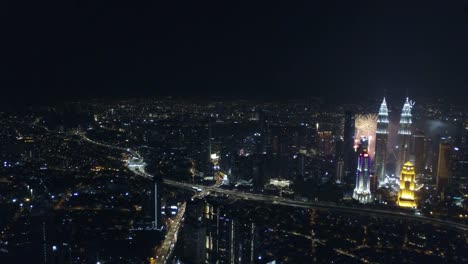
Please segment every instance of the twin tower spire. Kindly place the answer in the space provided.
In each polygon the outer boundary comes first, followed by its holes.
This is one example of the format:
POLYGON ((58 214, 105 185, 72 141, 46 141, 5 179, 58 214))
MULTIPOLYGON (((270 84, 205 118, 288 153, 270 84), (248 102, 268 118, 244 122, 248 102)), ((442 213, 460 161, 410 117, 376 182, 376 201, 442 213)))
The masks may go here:
MULTIPOLYGON (((388 150, 389 122, 389 113, 386 100, 384 97, 380 106, 377 121, 376 137, 374 161, 374 173, 380 185, 385 184, 386 173, 386 169, 388 150)), ((398 132, 397 155, 395 176, 399 177, 401 169, 406 162, 410 160, 408 153, 411 135, 412 115, 411 110, 415 103, 407 98, 406 99, 401 113, 398 132)), ((370 194, 370 190, 359 185, 355 190, 355 194, 370 194)), ((362 202, 369 201, 370 199, 366 197, 366 199, 358 199, 362 202)), ((357 176, 359 178, 363 176, 358 171, 357 176)), ((359 162, 358 167, 363 164, 359 162)))
MULTIPOLYGON (((412 118, 411 110, 414 106, 414 102, 410 100, 406 96, 406 101, 401 112, 400 121, 400 126, 398 130, 398 134, 403 135, 411 135, 411 124, 413 123, 412 118)), ((388 111, 387 102, 384 97, 381 105, 380 103, 379 113, 377 121, 377 134, 388 134, 388 111)))
MULTIPOLYGON (((380 106, 378 116, 376 136, 375 161, 374 160, 375 168, 375 172, 381 185, 384 182, 385 178, 385 166, 387 161, 389 125, 389 113, 386 100, 384 97, 380 106)), ((410 141, 412 132, 411 128, 412 122, 412 115, 411 111, 415 103, 407 97, 401 112, 398 131, 397 151, 396 170, 395 174, 398 178, 402 167, 410 158, 408 152, 410 145, 410 141)))
MULTIPOLYGON (((398 134, 403 135, 411 135, 412 114, 411 112, 413 105, 414 107, 414 102, 407 97, 402 109, 399 126, 398 134)), ((389 122, 388 115, 388 109, 385 97, 382 102, 379 109, 377 125, 377 129, 376 134, 389 134, 388 127, 389 122)))

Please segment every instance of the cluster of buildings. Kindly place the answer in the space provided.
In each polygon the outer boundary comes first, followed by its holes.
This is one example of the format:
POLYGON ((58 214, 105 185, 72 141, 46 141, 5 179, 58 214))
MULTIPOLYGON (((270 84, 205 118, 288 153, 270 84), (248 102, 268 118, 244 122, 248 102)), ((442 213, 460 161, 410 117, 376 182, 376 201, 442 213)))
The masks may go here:
MULTIPOLYGON (((359 117, 348 111, 345 116, 343 161, 337 164, 337 178, 342 178, 345 174, 356 175, 353 198, 363 203, 368 203, 374 200, 376 190, 390 183, 398 184, 397 204, 402 207, 416 207, 415 197, 416 185, 416 175, 431 175, 436 184, 437 193, 443 201, 445 191, 451 187, 466 183, 466 176, 463 172, 463 168, 457 168, 457 162, 463 166, 464 157, 457 157, 459 149, 456 143, 463 144, 464 138, 460 137, 459 142, 450 137, 436 136, 432 138, 425 136, 423 131, 414 127, 412 110, 415 103, 407 98, 402 109, 398 124, 398 129, 392 129, 396 135, 391 135, 389 127, 390 123, 389 111, 385 97, 382 102, 376 119, 368 119, 369 127, 372 127, 372 122, 376 123, 369 133, 356 138, 358 129, 354 129, 354 121, 359 117), (432 156, 431 167, 427 166, 428 156, 432 156), (376 141, 372 146, 369 141, 376 141), (392 144, 388 141, 393 137, 392 144), (393 143, 395 147, 390 147, 393 143)), ((426 184, 431 185, 431 179, 426 184)))
MULTIPOLYGON (((369 148, 369 140, 371 140, 373 135, 369 135, 369 138, 365 136, 361 136, 359 145, 355 150, 357 154, 357 159, 356 181, 353 198, 363 203, 367 203, 373 201, 373 191, 375 191, 378 185, 383 185, 386 180, 386 168, 388 152, 389 124, 389 113, 385 97, 380 106, 376 124, 375 137, 376 145, 375 143, 374 166, 372 166, 372 160, 369 148)), ((406 207, 414 207, 415 173, 413 164, 416 157, 410 156, 409 151, 411 142, 412 128, 412 117, 411 110, 414 104, 413 102, 406 98, 401 114, 399 123, 395 174, 400 177, 400 191, 398 195, 398 205, 406 207)), ((348 113, 347 118, 351 118, 348 113)), ((346 123, 350 123, 349 119, 346 123)), ((352 152, 351 155, 356 155, 352 152)))
POLYGON ((434 228, 429 224, 418 221, 403 221, 399 218, 359 215, 360 221, 356 221, 356 215, 344 214, 331 210, 318 210, 288 207, 262 207, 248 201, 236 202, 226 197, 218 196, 210 196, 205 199, 196 199, 187 202, 185 221, 175 248, 175 262, 188 263, 284 263, 323 263, 327 262, 354 263, 358 260, 364 262, 385 263, 391 260, 397 262, 400 257, 415 263, 426 261, 442 263, 447 262, 463 262, 465 239, 455 230, 440 228, 434 228), (343 254, 336 254, 337 248, 343 254))

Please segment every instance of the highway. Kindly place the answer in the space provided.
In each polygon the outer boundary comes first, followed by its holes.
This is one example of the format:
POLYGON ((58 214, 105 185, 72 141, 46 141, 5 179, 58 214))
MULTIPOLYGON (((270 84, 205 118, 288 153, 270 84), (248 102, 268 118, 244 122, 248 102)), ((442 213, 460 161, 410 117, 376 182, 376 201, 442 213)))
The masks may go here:
POLYGON ((468 226, 463 224, 430 217, 420 216, 409 213, 378 209, 355 207, 344 206, 323 202, 308 202, 282 198, 277 196, 266 195, 253 193, 249 193, 223 189, 216 187, 205 186, 179 182, 168 180, 163 180, 167 184, 175 187, 193 190, 193 187, 208 191, 214 193, 218 193, 245 200, 249 200, 262 202, 270 204, 275 204, 294 207, 312 209, 317 209, 330 210, 354 214, 363 214, 378 217, 390 217, 429 223, 452 227, 464 231, 468 231, 468 226))
POLYGON ((184 218, 186 203, 183 203, 178 212, 176 216, 172 219, 170 219, 170 225, 166 234, 165 238, 160 247, 154 248, 154 257, 151 258, 151 262, 160 263, 166 263, 170 258, 173 252, 175 246, 182 221, 184 218))
MULTIPOLYGON (((434 224, 457 229, 463 231, 468 231, 468 226, 464 224, 454 222, 435 218, 415 215, 411 213, 369 208, 343 206, 325 202, 310 202, 287 199, 276 196, 242 192, 218 188, 218 185, 214 186, 207 186, 178 182, 166 179, 165 178, 164 183, 171 186, 194 191, 193 187, 201 189, 205 191, 227 195, 241 199, 262 202, 269 204, 277 204, 291 207, 330 210, 353 214, 363 214, 378 217, 390 217, 416 221, 434 224)), ((91 143, 102 146, 129 152, 131 154, 140 156, 138 153, 129 149, 122 148, 100 143, 89 139, 83 134, 81 134, 82 138, 91 143)), ((152 178, 153 176, 145 172, 144 169, 140 171, 132 170, 139 175, 148 178, 152 178)))

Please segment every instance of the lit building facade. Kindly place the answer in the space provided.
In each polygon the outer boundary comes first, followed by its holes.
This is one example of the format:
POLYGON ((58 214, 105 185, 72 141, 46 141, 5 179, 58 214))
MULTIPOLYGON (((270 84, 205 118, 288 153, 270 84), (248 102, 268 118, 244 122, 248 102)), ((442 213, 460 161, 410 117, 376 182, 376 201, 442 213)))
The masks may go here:
POLYGON ((387 152, 388 136, 389 133, 388 128, 389 125, 388 110, 385 98, 384 98, 381 104, 378 115, 376 135, 376 141, 374 161, 375 168, 374 171, 376 175, 378 183, 381 184, 385 181, 385 168, 387 156, 387 152))
POLYGON ((400 207, 415 207, 416 205, 414 191, 415 193, 415 172, 414 167, 412 163, 408 161, 403 166, 401 170, 400 179, 400 184, 397 203, 400 207))
POLYGON ((372 197, 370 189, 371 160, 370 156, 368 152, 368 142, 367 138, 363 137, 361 139, 361 143, 358 149, 359 150, 359 154, 357 168, 355 188, 354 190, 353 197, 355 199, 362 203, 367 203, 372 201, 372 197))
POLYGON ((399 175, 401 169, 406 161, 410 160, 409 157, 409 153, 411 137, 412 133, 411 129, 412 123, 412 115, 411 111, 414 104, 414 102, 406 98, 401 114, 399 125, 398 136, 398 154, 397 158, 396 171, 395 175, 399 175))

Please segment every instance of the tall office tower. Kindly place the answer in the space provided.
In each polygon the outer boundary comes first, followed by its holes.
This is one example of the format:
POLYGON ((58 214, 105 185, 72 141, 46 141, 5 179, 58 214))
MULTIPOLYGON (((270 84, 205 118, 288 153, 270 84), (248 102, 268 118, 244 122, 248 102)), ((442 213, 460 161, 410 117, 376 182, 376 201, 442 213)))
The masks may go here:
POLYGON ((383 183, 385 179, 385 169, 387 154, 388 130, 389 121, 388 116, 388 110, 385 98, 384 98, 381 104, 378 115, 376 135, 375 157, 374 159, 375 169, 374 171, 379 185, 383 183))
POLYGON ((367 203, 372 201, 372 198, 370 190, 370 177, 371 161, 370 156, 368 152, 368 141, 366 137, 362 137, 360 143, 359 150, 359 154, 357 168, 356 179, 356 183, 353 195, 353 198, 357 200, 362 203, 367 203))
POLYGON ((162 228, 162 218, 161 209, 162 205, 161 204, 162 186, 163 182, 162 183, 162 178, 157 176, 154 176, 151 191, 151 200, 152 204, 151 209, 151 216, 152 220, 153 228, 160 229, 162 228))
POLYGON ((336 181, 337 183, 341 183, 343 182, 344 170, 344 161, 341 159, 339 159, 336 164, 336 181))
POLYGON ((451 162, 452 150, 453 148, 451 144, 447 143, 440 143, 439 148, 437 171, 437 176, 436 180, 437 188, 438 191, 444 191, 444 190, 449 184, 451 180, 451 162))
POLYGON ((416 173, 420 174, 424 172, 424 170, 426 159, 426 154, 425 149, 426 141, 425 136, 423 131, 417 130, 412 137, 412 156, 414 156, 415 163, 414 164, 414 168, 416 173))
POLYGON ((462 148, 455 149, 454 148, 455 152, 459 152, 457 156, 458 156, 456 163, 456 171, 454 171, 452 179, 452 184, 456 187, 460 189, 462 189, 466 187, 464 186, 468 186, 468 146, 466 146, 462 148))
POLYGON ((378 187, 378 182, 376 177, 378 177, 375 174, 371 173, 370 176, 369 180, 370 182, 370 190, 371 194, 373 194, 377 191, 378 187))
POLYGON ((343 154, 344 148, 344 141, 342 136, 338 137, 337 137, 335 141, 335 154, 337 158, 337 160, 344 159, 344 152, 343 154))
POLYGON ((182 236, 183 242, 182 254, 182 258, 184 262, 197 264, 205 263, 206 253, 206 246, 207 232, 203 217, 204 213, 205 205, 203 199, 196 199, 187 202, 186 211, 186 221, 183 232, 182 236))
POLYGON ((402 167, 400 178, 400 185, 398 194, 398 198, 397 202, 400 207, 415 207, 416 205, 414 196, 415 186, 415 172, 414 167, 412 163, 408 161, 402 167))
POLYGON ((209 120, 208 129, 208 161, 212 160, 211 159, 211 155, 213 151, 212 150, 212 121, 210 116, 209 120))
POLYGON ((344 159, 345 173, 351 175, 355 175, 355 157, 354 144, 355 122, 355 117, 354 112, 348 111, 345 113, 344 128, 344 159))
POLYGON ((398 137, 398 155, 397 164, 396 170, 397 170, 395 175, 399 175, 404 163, 409 160, 409 153, 411 136, 412 132, 411 133, 412 117, 411 110, 415 102, 409 100, 409 98, 406 98, 406 102, 404 104, 401 115, 399 124, 398 137))

